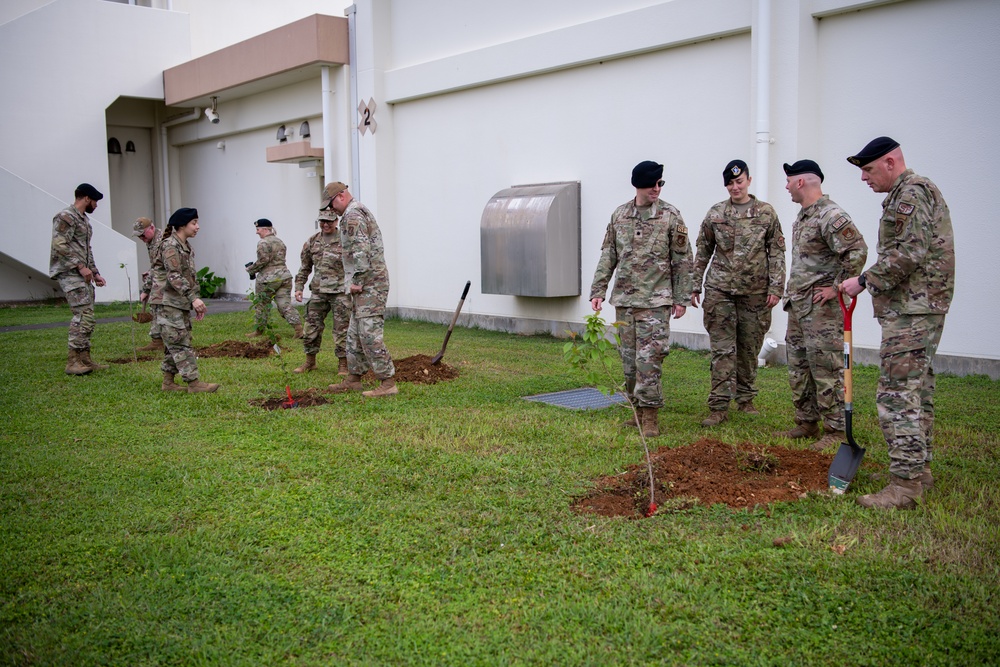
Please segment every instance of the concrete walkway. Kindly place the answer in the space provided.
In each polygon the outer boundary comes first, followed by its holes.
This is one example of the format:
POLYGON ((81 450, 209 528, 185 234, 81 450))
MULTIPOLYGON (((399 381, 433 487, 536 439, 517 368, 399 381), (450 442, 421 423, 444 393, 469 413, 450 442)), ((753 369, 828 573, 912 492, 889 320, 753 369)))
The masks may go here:
MULTIPOLYGON (((205 302, 208 308, 207 315, 226 313, 249 311, 251 304, 249 300, 238 300, 206 299, 205 302)), ((69 327, 69 318, 63 321, 46 323, 0 327, 0 333, 16 331, 36 330, 63 327, 69 327)), ((96 320, 98 324, 129 322, 131 318, 127 317, 100 318, 96 320)))

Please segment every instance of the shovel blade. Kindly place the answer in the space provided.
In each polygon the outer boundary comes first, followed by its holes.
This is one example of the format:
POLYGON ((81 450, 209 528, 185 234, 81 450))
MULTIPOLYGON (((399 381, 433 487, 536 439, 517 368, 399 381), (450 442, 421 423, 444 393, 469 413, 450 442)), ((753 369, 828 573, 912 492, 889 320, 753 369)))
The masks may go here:
POLYGON ((430 365, 438 365, 443 357, 444 351, 440 352, 431 360, 430 365))
POLYGON ((855 444, 843 441, 836 454, 828 472, 828 484, 831 492, 837 495, 844 494, 853 480, 865 454, 866 450, 855 444))

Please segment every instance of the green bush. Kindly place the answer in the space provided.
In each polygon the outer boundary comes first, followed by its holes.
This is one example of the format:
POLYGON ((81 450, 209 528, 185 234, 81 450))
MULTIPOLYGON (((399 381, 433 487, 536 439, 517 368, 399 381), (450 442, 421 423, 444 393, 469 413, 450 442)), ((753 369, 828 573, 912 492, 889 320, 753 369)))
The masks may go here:
POLYGON ((212 298, 216 293, 226 279, 220 276, 216 276, 208 267, 204 267, 196 273, 199 284, 201 298, 212 298))

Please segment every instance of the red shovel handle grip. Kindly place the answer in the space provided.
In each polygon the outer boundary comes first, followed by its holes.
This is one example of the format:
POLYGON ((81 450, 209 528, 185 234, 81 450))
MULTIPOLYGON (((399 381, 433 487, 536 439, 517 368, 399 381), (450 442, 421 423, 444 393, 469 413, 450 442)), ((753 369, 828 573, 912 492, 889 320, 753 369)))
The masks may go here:
POLYGON ((852 298, 849 307, 845 305, 843 293, 838 290, 838 297, 840 305, 844 318, 844 331, 848 332, 852 330, 852 316, 858 300, 857 297, 852 298))

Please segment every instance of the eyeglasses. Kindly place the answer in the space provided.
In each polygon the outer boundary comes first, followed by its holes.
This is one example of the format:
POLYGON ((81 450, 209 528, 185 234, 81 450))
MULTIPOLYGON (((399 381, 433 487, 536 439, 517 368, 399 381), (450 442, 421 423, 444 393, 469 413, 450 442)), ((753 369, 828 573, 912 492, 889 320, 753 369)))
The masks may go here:
POLYGON ((661 180, 663 179, 656 181, 656 186, 662 188, 665 184, 665 180, 661 180))
POLYGON ((325 220, 320 220, 320 224, 323 225, 329 224, 331 225, 335 224, 336 221, 332 220, 327 220, 323 219, 325 220))

